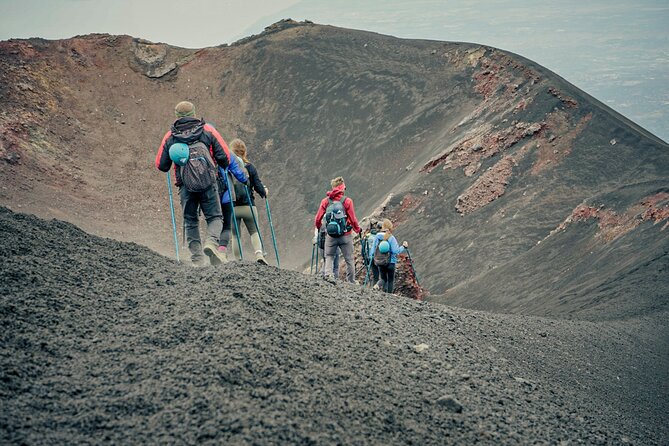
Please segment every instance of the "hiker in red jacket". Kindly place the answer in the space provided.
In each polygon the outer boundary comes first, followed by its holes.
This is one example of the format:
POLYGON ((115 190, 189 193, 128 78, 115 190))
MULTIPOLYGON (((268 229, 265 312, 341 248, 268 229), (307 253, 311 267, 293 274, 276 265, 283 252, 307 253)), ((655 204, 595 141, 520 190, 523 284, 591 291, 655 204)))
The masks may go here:
POLYGON ((342 176, 331 180, 332 191, 327 192, 327 198, 323 199, 315 218, 316 235, 322 225, 324 217, 326 227, 324 276, 327 281, 334 282, 334 259, 336 251, 339 247, 347 266, 347 281, 355 283, 355 272, 353 238, 351 230, 360 233, 361 229, 355 214, 353 202, 351 198, 344 195, 346 187, 342 176))

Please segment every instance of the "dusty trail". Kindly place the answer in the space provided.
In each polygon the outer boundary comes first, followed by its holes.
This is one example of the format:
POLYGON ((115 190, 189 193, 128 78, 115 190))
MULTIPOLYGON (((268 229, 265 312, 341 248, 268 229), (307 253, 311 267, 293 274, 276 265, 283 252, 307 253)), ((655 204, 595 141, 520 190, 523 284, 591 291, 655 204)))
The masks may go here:
POLYGON ((176 263, 141 246, 91 236, 65 222, 41 220, 0 208, 0 408, 0 444, 23 444, 473 444, 583 443, 590 444, 666 444, 669 439, 666 423, 668 368, 666 313, 642 320, 600 322, 568 321, 475 312, 375 293, 344 284, 332 285, 298 273, 243 262, 218 268, 193 269, 176 263), (429 347, 418 353, 419 344, 429 347))

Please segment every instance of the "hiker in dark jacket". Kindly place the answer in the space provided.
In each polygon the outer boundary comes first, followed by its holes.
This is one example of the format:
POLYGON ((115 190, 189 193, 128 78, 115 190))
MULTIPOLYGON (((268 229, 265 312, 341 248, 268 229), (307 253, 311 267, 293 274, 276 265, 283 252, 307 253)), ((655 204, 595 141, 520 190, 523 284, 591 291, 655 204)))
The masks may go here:
POLYGON ((370 220, 369 230, 361 238, 361 243, 362 255, 365 265, 368 270, 367 274, 372 284, 376 284, 379 280, 379 269, 373 261, 373 252, 374 240, 381 227, 381 222, 377 222, 376 220, 370 220))
MULTIPOLYGON (((248 195, 245 193, 235 197, 234 203, 237 228, 241 228, 241 223, 244 223, 251 238, 251 243, 253 247, 256 261, 263 264, 268 264, 264 257, 262 245, 256 224, 258 223, 258 214, 255 204, 254 189, 261 198, 266 198, 268 190, 262 182, 255 166, 248 160, 246 144, 240 139, 235 139, 230 143, 230 147, 235 155, 238 157, 237 161, 242 163, 244 168, 247 170, 251 187, 247 187, 248 195), (249 204, 249 197, 251 201, 249 204)), ((234 257, 238 259, 240 250, 236 238, 233 238, 232 248, 234 257)))
MULTIPOLYGON (((179 195, 182 208, 186 238, 193 265, 198 266, 206 266, 203 252, 208 256, 211 264, 219 264, 225 261, 218 253, 218 241, 222 226, 221 215, 221 206, 218 195, 216 182, 203 192, 190 192, 183 184, 181 176, 181 169, 175 164, 174 168, 175 172, 176 185, 179 189, 179 195), (203 212, 207 225, 207 236, 203 247, 200 239, 199 226, 199 209, 203 212)), ((158 169, 168 173, 173 164, 169 154, 170 147, 176 143, 191 144, 198 141, 202 142, 208 149, 212 159, 220 167, 227 168, 230 161, 230 156, 228 148, 223 139, 211 125, 207 124, 201 119, 196 118, 195 109, 192 103, 184 101, 175 106, 176 120, 169 131, 164 135, 155 159, 155 164, 158 169)))
POLYGON ((323 199, 315 218, 315 226, 317 230, 321 227, 323 218, 326 214, 327 209, 333 202, 338 201, 342 203, 346 216, 346 230, 341 236, 333 237, 327 233, 325 243, 325 279, 332 282, 334 281, 334 260, 336 249, 339 248, 345 260, 347 267, 347 280, 352 283, 355 283, 355 271, 353 237, 350 230, 352 230, 359 234, 362 231, 360 227, 355 213, 353 201, 350 197, 345 197, 344 192, 346 188, 344 181, 341 176, 331 180, 332 191, 327 192, 327 198, 323 199))

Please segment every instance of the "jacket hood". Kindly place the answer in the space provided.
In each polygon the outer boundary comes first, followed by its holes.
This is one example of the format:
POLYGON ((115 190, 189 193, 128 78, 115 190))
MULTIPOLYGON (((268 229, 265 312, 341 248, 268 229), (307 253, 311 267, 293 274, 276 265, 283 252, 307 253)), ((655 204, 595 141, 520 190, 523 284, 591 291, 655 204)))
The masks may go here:
POLYGON ((190 143, 199 140, 203 132, 205 123, 203 120, 191 117, 183 117, 175 121, 171 129, 172 136, 179 142, 190 143))
POLYGON ((338 186, 327 192, 327 197, 335 201, 340 200, 344 194, 345 186, 346 185, 342 184, 338 186))

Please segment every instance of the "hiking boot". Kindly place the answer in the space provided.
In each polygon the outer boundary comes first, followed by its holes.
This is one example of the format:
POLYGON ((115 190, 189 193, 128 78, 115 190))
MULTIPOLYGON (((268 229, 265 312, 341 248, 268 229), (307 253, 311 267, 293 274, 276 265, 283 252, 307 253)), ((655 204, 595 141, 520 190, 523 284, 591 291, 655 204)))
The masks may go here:
POLYGON ((192 266, 196 268, 204 267, 209 266, 208 262, 207 262, 206 258, 202 257, 200 258, 192 261, 192 266))
POLYGON ((208 241, 205 245, 203 250, 205 254, 209 257, 210 263, 212 265, 219 265, 227 262, 227 256, 225 251, 219 251, 219 247, 215 243, 208 241))
POLYGON ((371 288, 374 290, 379 290, 380 288, 378 284, 376 284, 371 288))
POLYGON ((256 261, 261 264, 266 265, 268 265, 268 263, 264 257, 262 251, 256 251, 256 261))
POLYGON ((327 282, 334 284, 336 284, 336 280, 334 276, 335 275, 327 274, 325 275, 324 275, 323 279, 327 282))

